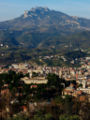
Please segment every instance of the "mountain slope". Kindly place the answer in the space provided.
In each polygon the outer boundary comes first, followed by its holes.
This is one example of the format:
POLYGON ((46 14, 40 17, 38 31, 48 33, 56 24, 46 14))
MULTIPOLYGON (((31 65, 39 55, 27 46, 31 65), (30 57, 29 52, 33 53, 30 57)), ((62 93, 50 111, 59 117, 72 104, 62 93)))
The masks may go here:
POLYGON ((90 51, 90 30, 89 32, 90 26, 90 20, 82 18, 75 17, 69 16, 63 13, 57 11, 51 10, 47 8, 37 7, 39 8, 33 8, 29 11, 25 11, 25 13, 18 18, 9 21, 1 22, 0 23, 0 61, 1 63, 10 62, 17 62, 25 60, 27 60, 44 55, 57 54, 61 53, 64 54, 69 51, 74 51, 78 49, 82 49, 86 51, 90 51))
POLYGON ((74 17, 68 15, 61 12, 56 11, 48 9, 49 8, 36 7, 38 8, 33 8, 29 11, 25 11, 25 13, 19 17, 15 19, 9 21, 3 22, 0 23, 0 29, 18 30, 26 30, 42 32, 46 32, 50 31, 51 32, 55 31, 57 32, 68 33, 82 30, 86 30, 90 29, 90 20, 82 18, 74 17))
POLYGON ((18 62, 26 60, 29 60, 34 58, 38 58, 39 56, 50 55, 64 54, 70 51, 74 51, 77 50, 82 49, 86 51, 90 51, 90 32, 84 31, 86 32, 77 33, 76 35, 76 33, 72 35, 68 36, 63 36, 57 33, 58 34, 50 33, 33 33, 27 32, 13 33, 10 36, 4 32, 2 36, 2 42, 0 39, 0 59, 0 63, 6 63, 18 62), (7 37, 3 39, 3 36, 5 36, 7 37), (9 38, 9 39, 6 38, 10 37, 9 38), (3 46, 1 46, 2 45, 3 43, 3 46))

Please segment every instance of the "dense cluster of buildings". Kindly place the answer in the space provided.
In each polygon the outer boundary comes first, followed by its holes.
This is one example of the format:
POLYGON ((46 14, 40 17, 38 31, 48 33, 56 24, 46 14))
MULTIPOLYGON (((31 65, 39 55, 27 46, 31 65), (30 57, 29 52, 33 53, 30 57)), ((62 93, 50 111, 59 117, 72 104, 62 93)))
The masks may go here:
POLYGON ((52 73, 57 74, 60 78, 64 78, 67 81, 72 81, 72 80, 76 81, 77 85, 76 86, 72 84, 68 87, 66 89, 66 86, 62 94, 65 95, 79 96, 83 94, 88 94, 86 95, 90 96, 90 57, 85 57, 87 58, 82 58, 80 63, 81 65, 81 66, 77 68, 75 67, 53 67, 43 66, 39 66, 35 65, 33 66, 28 63, 25 63, 13 64, 7 68, 3 68, 1 65, 0 69, 0 73, 8 72, 9 70, 13 70, 17 72, 22 72, 24 74, 28 74, 28 77, 25 77, 21 79, 25 84, 47 84, 48 80, 47 82, 46 76, 47 74, 52 73), (34 75, 36 76, 33 76, 34 75))

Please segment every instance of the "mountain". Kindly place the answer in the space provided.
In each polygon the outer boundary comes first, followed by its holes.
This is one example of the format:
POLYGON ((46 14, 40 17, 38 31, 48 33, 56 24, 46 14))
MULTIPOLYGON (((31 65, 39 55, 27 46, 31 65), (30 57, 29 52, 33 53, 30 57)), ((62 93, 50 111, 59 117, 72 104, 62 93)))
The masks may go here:
POLYGON ((33 8, 29 11, 25 11, 24 14, 17 18, 9 21, 4 22, 0 22, 0 29, 9 30, 26 30, 42 32, 56 32, 54 31, 58 32, 67 33, 74 32, 78 30, 90 30, 90 20, 82 18, 74 17, 68 15, 61 12, 55 11, 56 10, 51 10, 47 8, 37 7, 38 8, 33 8))
POLYGON ((86 51, 90 51, 90 46, 89 48, 90 42, 90 20, 88 19, 76 17, 73 17, 58 11, 47 9, 49 8, 36 7, 38 8, 33 8, 29 11, 25 11, 24 14, 19 17, 12 20, 7 21, 3 22, 0 22, 0 62, 7 63, 23 61, 32 59, 33 57, 37 57, 39 56, 52 54, 65 53, 72 50, 73 51, 77 49, 82 49, 86 51))

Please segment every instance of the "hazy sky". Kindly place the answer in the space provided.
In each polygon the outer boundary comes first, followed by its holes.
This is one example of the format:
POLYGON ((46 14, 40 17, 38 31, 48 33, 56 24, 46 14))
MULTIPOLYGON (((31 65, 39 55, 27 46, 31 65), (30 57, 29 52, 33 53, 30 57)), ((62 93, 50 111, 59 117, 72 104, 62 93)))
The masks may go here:
POLYGON ((90 0, 0 0, 0 21, 11 19, 19 16, 22 14, 23 14, 24 10, 30 10, 30 8, 38 6, 42 6, 51 8, 52 9, 58 10, 62 12, 66 13, 73 16, 78 16, 83 17, 90 18, 90 0))

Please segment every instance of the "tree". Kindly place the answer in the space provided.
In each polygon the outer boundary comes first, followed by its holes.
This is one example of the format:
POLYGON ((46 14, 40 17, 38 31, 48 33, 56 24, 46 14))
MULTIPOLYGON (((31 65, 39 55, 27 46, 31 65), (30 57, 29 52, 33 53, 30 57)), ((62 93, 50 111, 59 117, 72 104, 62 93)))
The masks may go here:
POLYGON ((60 115, 59 120, 80 120, 79 116, 75 115, 70 116, 66 114, 67 115, 64 114, 62 115, 60 115))
POLYGON ((71 115, 72 114, 72 110, 73 104, 72 96, 67 96, 69 95, 65 96, 65 98, 63 103, 64 107, 63 108, 65 113, 71 115))
POLYGON ((81 118, 81 120, 90 120, 90 103, 88 102, 84 103, 86 102, 82 103, 80 109, 79 114, 81 118))
POLYGON ((23 115, 15 115, 17 116, 7 119, 10 120, 29 120, 29 118, 27 116, 23 115))
POLYGON ((48 74, 47 78, 48 80, 48 84, 47 84, 49 88, 55 88, 60 95, 62 91, 62 87, 63 88, 61 84, 63 83, 63 80, 61 78, 60 79, 58 75, 54 74, 48 74))
POLYGON ((52 115, 53 114, 48 113, 46 114, 45 115, 45 120, 53 120, 54 119, 52 115))
POLYGON ((32 75, 32 77, 37 77, 39 74, 35 72, 33 72, 32 75))

